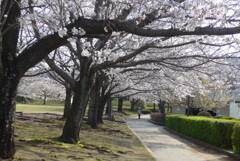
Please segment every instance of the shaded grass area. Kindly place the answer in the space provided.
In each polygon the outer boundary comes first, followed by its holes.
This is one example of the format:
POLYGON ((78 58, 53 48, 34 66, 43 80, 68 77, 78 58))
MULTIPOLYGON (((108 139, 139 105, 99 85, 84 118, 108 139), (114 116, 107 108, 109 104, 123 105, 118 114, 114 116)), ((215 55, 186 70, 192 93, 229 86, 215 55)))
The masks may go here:
POLYGON ((80 142, 76 145, 59 142, 57 137, 61 135, 62 129, 65 122, 60 119, 62 115, 52 114, 24 114, 21 116, 17 114, 16 121, 16 131, 15 135, 17 151, 14 160, 20 161, 27 161, 31 160, 38 161, 70 161, 74 160, 93 161, 110 161, 114 160, 125 161, 136 161, 134 160, 143 161, 151 161, 155 160, 152 157, 142 145, 135 135, 128 129, 126 125, 117 123, 106 122, 95 129, 91 129, 87 124, 83 123, 82 126, 82 130, 80 136, 80 142))
POLYGON ((17 104, 16 109, 17 112, 23 112, 34 113, 49 112, 63 112, 63 108, 64 108, 63 106, 59 106, 53 105, 55 106, 47 105, 37 105, 21 104, 17 104))

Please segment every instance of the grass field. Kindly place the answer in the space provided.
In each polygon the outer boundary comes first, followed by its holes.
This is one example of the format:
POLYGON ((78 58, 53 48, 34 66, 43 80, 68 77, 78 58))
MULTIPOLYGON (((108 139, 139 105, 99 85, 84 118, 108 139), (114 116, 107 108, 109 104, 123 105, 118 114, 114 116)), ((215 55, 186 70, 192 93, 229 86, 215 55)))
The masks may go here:
POLYGON ((63 112, 63 108, 64 108, 63 106, 49 105, 39 105, 23 104, 17 104, 16 109, 17 112, 21 112, 36 113, 46 113, 44 112, 48 113, 49 111, 49 113, 53 112, 56 113, 54 112, 58 113, 63 112))
MULTIPOLYGON (((17 112, 38 113, 62 113, 64 108, 64 104, 62 102, 51 100, 46 102, 48 103, 45 105, 42 104, 42 100, 38 99, 36 99, 26 104, 17 104, 16 110, 17 112)), ((134 115, 137 113, 129 111, 131 106, 131 103, 128 101, 124 101, 123 104, 123 111, 124 111, 129 114, 134 115)), ((114 99, 112 102, 114 112, 115 111, 117 111, 117 106, 118 102, 117 99, 114 99)), ((152 109, 152 103, 147 102, 147 106, 146 109, 152 109)))
MULTIPOLYGON (((46 105, 54 105, 55 107, 55 105, 59 106, 63 106, 64 105, 64 101, 54 100, 47 100, 46 103, 46 105)), ((41 99, 35 98, 35 99, 28 102, 27 104, 36 105, 43 105, 43 100, 41 99)))
MULTIPOLYGON (((134 160, 143 161, 155 161, 149 153, 143 146, 137 138, 125 124, 114 123, 106 121, 97 128, 96 129, 92 129, 84 122, 81 129, 80 141, 77 145, 63 143, 58 140, 58 138, 61 134, 65 121, 61 119, 61 114, 63 111, 64 106, 56 104, 49 105, 42 105, 41 102, 37 101, 31 104, 17 104, 16 109, 17 112, 23 112, 23 114, 17 114, 16 119, 15 136, 17 152, 13 160, 16 161, 28 161, 32 160, 47 161, 54 160, 58 161, 63 160, 72 161, 76 160, 91 161, 110 161, 114 160, 125 161, 130 161, 134 160), (56 114, 42 114, 44 113, 58 113, 56 114)), ((128 111, 123 113, 115 113, 115 120, 121 121, 130 117, 125 113, 137 114, 134 112, 130 112, 129 109, 128 102, 123 107, 124 111, 128 111)), ((114 111, 116 111, 117 107, 115 104, 114 111)))
POLYGON ((21 115, 17 115, 16 120, 15 137, 15 141, 17 149, 17 152, 13 160, 16 161, 73 161, 77 160, 88 161, 115 161, 113 160, 122 161, 155 161, 147 150, 146 150, 138 139, 125 124, 121 124, 107 121, 103 124, 99 125, 99 127, 95 129, 90 128, 84 121, 81 128, 80 142, 77 144, 69 144, 59 141, 58 138, 61 135, 64 124, 64 120, 62 120, 60 115, 54 114, 30 114, 24 113, 21 115))

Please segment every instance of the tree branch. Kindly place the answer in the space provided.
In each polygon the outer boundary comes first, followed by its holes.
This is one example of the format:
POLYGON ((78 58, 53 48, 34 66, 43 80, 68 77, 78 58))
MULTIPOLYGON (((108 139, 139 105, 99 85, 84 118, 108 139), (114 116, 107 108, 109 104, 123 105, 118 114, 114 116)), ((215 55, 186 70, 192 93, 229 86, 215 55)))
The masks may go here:
POLYGON ((68 82, 69 85, 74 88, 76 83, 77 82, 66 73, 55 64, 53 60, 51 60, 47 55, 44 60, 46 61, 50 68, 63 78, 66 82, 68 82))

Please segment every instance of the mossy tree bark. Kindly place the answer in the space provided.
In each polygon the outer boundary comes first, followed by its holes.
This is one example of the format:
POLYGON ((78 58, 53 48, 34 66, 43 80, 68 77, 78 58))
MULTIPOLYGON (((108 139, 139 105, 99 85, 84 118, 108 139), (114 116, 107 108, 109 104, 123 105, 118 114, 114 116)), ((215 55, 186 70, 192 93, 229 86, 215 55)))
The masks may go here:
POLYGON ((68 118, 70 114, 71 104, 72 95, 72 91, 71 87, 65 86, 66 92, 65 102, 64 107, 63 119, 64 119, 68 118))
POLYGON ((109 97, 110 97, 108 92, 107 94, 106 91, 106 90, 108 86, 104 85, 103 85, 101 89, 101 92, 99 101, 99 105, 97 117, 97 122, 99 123, 103 123, 103 117, 105 106, 109 97))
POLYGON ((96 77, 96 81, 92 88, 90 98, 89 104, 88 117, 87 123, 90 125, 91 125, 92 128, 96 128, 97 126, 97 115, 99 107, 99 101, 100 93, 100 89, 101 87, 99 83, 100 83, 97 79, 96 77))
POLYGON ((165 125, 165 107, 166 101, 162 100, 159 100, 158 103, 159 110, 161 114, 160 116, 161 118, 160 119, 160 123, 163 125, 165 125))
POLYGON ((107 102, 107 107, 106 111, 107 109, 107 114, 109 118, 112 118, 113 116, 112 101, 113 99, 110 97, 108 97, 107 102))
POLYGON ((0 44, 0 92, 0 150, 0 158, 6 159, 8 158, 12 158, 15 153, 14 134, 14 122, 16 98, 16 94, 17 88, 19 81, 20 75, 19 77, 19 72, 16 66, 17 64, 16 57, 17 49, 17 45, 19 30, 19 26, 17 20, 20 15, 20 9, 19 4, 20 0, 9 0, 7 1, 2 1, 1 6, 1 21, 0 44))
POLYGON ((101 72, 97 72, 96 75, 95 82, 93 86, 91 91, 91 95, 89 104, 88 119, 88 124, 91 125, 92 128, 96 128, 98 123, 98 115, 99 111, 102 116, 103 113, 102 111, 104 108, 105 103, 104 98, 103 98, 104 96, 103 90, 101 92, 101 88, 102 89, 106 88, 103 85, 104 81, 106 78, 106 74, 101 72), (103 97, 101 99, 101 94, 103 97), (102 108, 103 108, 103 109, 99 109, 102 108))
POLYGON ((63 141, 69 143, 77 143, 79 140, 80 128, 88 102, 92 85, 94 75, 90 74, 93 73, 90 69, 90 66, 91 62, 87 57, 83 57, 81 60, 81 67, 80 80, 76 82, 75 88, 74 89, 74 93, 73 100, 70 113, 70 117, 67 118, 62 134, 60 138, 63 141))
POLYGON ((119 97, 118 100, 118 107, 117 111, 120 112, 122 112, 123 103, 124 99, 121 97, 119 97))

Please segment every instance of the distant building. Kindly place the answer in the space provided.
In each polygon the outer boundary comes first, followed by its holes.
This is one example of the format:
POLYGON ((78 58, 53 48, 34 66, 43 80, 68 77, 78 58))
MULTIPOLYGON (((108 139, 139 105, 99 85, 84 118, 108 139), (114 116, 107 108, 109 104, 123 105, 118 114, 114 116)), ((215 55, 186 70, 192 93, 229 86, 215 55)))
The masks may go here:
POLYGON ((240 99, 235 99, 231 101, 230 104, 229 108, 230 112, 230 116, 229 114, 230 117, 240 118, 240 99))
POLYGON ((230 116, 230 112, 229 107, 224 107, 226 108, 217 108, 217 113, 218 117, 219 115, 224 116, 230 116))

